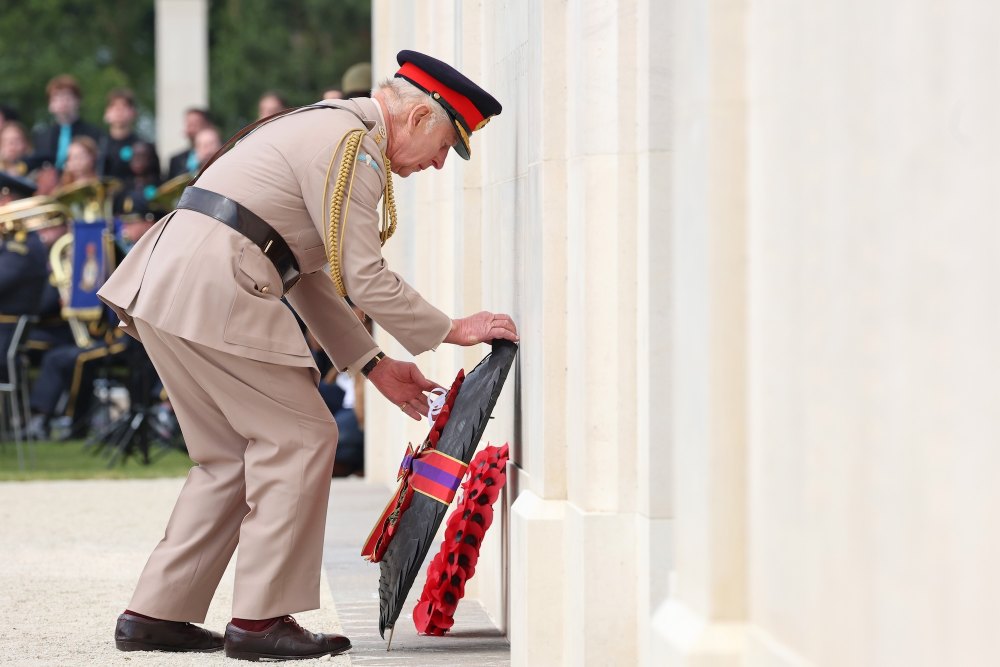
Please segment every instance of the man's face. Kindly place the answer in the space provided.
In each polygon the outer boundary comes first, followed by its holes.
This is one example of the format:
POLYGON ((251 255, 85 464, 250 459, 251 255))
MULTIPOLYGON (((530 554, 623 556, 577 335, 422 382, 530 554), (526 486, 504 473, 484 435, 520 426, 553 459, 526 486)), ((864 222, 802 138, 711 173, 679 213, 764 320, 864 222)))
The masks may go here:
POLYGON ((67 89, 55 90, 49 99, 49 111, 59 122, 71 122, 77 118, 79 110, 79 105, 80 101, 72 91, 67 89))
POLYGON ((421 171, 432 166, 438 169, 442 168, 451 149, 457 139, 456 131, 450 122, 439 122, 430 132, 425 131, 430 119, 430 111, 425 105, 419 105, 411 111, 403 131, 395 138, 397 146, 392 155, 392 171, 404 178, 415 172, 421 171))
POLYGON ((187 138, 193 144, 195 136, 202 130, 208 127, 208 123, 202 114, 190 112, 185 115, 185 127, 184 131, 187 138))
POLYGON ((221 148, 221 140, 217 131, 212 128, 207 128, 202 130, 195 136, 194 145, 194 149, 199 166, 203 165, 211 156, 221 148))
POLYGON ((117 126, 131 126, 135 119, 136 115, 135 109, 125 100, 120 98, 116 98, 111 101, 106 109, 104 119, 108 125, 117 126))
POLYGON ((17 160, 24 156, 28 151, 28 144, 25 137, 17 126, 10 125, 0 130, 0 160, 7 162, 12 162, 17 160))
POLYGON ((277 113, 283 110, 284 106, 278 98, 274 96, 265 96, 259 100, 258 111, 258 119, 266 117, 277 113))

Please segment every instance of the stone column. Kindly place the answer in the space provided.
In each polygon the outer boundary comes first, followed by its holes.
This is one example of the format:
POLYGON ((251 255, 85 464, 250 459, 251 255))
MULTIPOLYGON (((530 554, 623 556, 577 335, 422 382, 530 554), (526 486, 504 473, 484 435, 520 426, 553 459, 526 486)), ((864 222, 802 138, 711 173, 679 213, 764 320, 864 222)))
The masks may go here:
POLYGON ((636 107, 636 287, 635 355, 636 379, 637 554, 636 625, 639 665, 655 665, 659 655, 652 652, 650 623, 655 610, 667 598, 669 573, 673 566, 672 526, 674 482, 671 396, 682 389, 671 384, 670 366, 671 334, 671 235, 675 221, 673 217, 673 170, 672 117, 673 89, 672 46, 676 37, 670 20, 671 4, 655 0, 638 0, 634 25, 636 85, 634 100, 636 107))
POLYGON ((155 0, 156 96, 156 131, 157 151, 163 160, 187 147, 187 140, 184 134, 184 111, 191 107, 208 107, 208 0, 155 0))
MULTIPOLYGON (((566 531, 567 390, 568 342, 566 307, 568 285, 567 270, 567 94, 568 40, 565 2, 532 2, 520 6, 525 32, 511 36, 511 46, 498 58, 507 69, 506 85, 515 102, 504 109, 513 116, 502 124, 518 138, 524 223, 521 227, 521 258, 524 274, 521 297, 522 342, 519 355, 520 403, 520 434, 509 475, 511 494, 516 497, 511 511, 510 596, 512 665, 565 664, 566 633, 575 625, 565 607, 566 569, 563 553, 566 531)), ((494 9, 494 25, 502 19, 503 11, 494 9)))
POLYGON ((564 549, 565 568, 564 609, 568 627, 564 664, 634 664, 637 659, 636 610, 636 465, 635 298, 636 214, 634 0, 571 3, 567 9, 568 48, 567 81, 567 200, 567 448, 567 498, 564 549))
POLYGON ((744 85, 745 37, 745 3, 718 0, 705 3, 675 3, 673 10, 675 99, 672 105, 675 149, 672 174, 671 287, 671 429, 674 452, 676 584, 652 623, 659 642, 653 652, 678 665, 740 665, 747 607, 746 544, 746 222, 746 109, 744 85))

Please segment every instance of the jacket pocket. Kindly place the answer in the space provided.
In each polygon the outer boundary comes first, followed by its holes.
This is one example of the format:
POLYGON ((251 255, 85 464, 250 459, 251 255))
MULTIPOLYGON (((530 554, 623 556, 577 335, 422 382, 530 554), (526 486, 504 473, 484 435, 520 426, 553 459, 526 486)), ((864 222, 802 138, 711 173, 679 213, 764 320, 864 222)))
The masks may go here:
POLYGON ((244 247, 234 274, 236 285, 235 293, 224 331, 224 340, 229 343, 294 356, 310 356, 304 337, 292 312, 281 300, 281 283, 275 268, 259 249, 254 247, 244 247))

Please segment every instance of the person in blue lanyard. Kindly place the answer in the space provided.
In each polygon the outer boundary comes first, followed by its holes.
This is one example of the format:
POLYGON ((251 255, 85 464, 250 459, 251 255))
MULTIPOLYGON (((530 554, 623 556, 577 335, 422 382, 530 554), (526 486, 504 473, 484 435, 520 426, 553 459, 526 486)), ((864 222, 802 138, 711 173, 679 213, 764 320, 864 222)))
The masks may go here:
POLYGON ((72 139, 81 135, 87 136, 99 143, 103 133, 99 128, 81 119, 79 114, 82 97, 82 92, 75 78, 69 75, 61 75, 52 79, 48 84, 46 90, 49 102, 48 107, 54 122, 38 129, 34 134, 32 141, 36 157, 51 162, 60 171, 65 164, 72 139))

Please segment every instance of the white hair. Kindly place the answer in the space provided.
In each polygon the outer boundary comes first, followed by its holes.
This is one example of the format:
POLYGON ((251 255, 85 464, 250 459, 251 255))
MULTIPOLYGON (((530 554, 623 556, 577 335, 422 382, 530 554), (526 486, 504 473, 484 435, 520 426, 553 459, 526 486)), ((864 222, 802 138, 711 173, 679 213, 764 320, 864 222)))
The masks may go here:
POLYGON ((424 130, 428 133, 442 121, 450 125, 451 119, 443 106, 434 100, 431 96, 404 79, 397 77, 385 79, 378 84, 375 92, 383 92, 385 102, 391 116, 398 121, 403 121, 412 109, 419 104, 425 104, 430 110, 430 115, 424 130))

